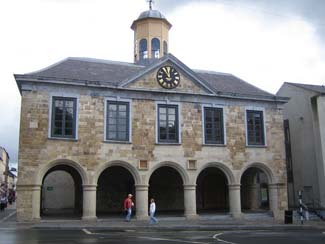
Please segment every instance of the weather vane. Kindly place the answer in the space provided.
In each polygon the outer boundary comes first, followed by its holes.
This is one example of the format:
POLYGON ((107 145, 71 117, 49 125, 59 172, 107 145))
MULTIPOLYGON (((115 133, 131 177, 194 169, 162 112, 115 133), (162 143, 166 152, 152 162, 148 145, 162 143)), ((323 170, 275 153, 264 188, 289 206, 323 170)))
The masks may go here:
POLYGON ((147 0, 148 3, 149 1, 149 9, 152 10, 152 4, 155 2, 152 0, 147 0))

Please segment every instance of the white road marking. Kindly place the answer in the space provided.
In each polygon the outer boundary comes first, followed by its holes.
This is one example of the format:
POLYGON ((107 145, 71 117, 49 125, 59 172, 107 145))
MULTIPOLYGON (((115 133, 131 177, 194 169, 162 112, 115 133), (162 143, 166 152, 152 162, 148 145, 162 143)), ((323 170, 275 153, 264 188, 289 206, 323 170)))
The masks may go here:
POLYGON ((89 235, 94 234, 92 233, 86 229, 82 229, 83 232, 89 235))
POLYGON ((0 222, 0 223, 5 221, 15 214, 16 212, 16 210, 14 211, 7 216, 1 219, 0 222))
POLYGON ((177 242, 189 243, 196 244, 207 244, 206 242, 202 242, 188 241, 184 240, 172 239, 160 238, 144 237, 136 237, 138 238, 151 240, 156 241, 162 241, 177 242))
POLYGON ((218 241, 219 242, 225 243, 228 244, 236 244, 236 243, 225 241, 219 238, 217 238, 223 234, 224 233, 218 233, 214 235, 213 238, 214 239, 218 241))

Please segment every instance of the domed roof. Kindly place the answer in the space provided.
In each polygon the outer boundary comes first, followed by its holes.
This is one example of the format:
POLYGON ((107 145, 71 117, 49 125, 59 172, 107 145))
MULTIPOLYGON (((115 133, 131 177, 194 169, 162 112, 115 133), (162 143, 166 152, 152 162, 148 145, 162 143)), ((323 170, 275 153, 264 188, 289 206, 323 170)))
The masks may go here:
POLYGON ((160 12, 157 10, 149 10, 142 12, 138 18, 137 20, 139 20, 147 18, 153 18, 164 19, 166 20, 165 16, 160 12))
POLYGON ((161 12, 157 10, 153 10, 152 9, 145 11, 141 13, 137 19, 133 22, 131 28, 134 29, 136 21, 137 22, 146 19, 159 19, 167 23, 170 29, 171 25, 172 26, 161 12))

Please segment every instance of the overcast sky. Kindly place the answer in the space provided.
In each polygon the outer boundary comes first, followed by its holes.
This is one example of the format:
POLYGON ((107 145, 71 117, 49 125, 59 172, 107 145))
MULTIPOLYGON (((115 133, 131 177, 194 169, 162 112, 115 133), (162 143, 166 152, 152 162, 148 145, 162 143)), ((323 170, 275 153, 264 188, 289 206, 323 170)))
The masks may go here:
MULTIPOLYGON (((325 84, 325 1, 320 0, 155 0, 154 9, 160 10, 173 26, 169 35, 170 52, 191 68, 231 73, 258 87, 274 94, 285 81, 321 85, 325 84)), ((0 103, 0 146, 5 147, 9 153, 13 166, 18 160, 18 146, 20 111, 20 96, 13 75, 27 73, 44 68, 67 57, 86 57, 129 62, 133 62, 133 33, 130 26, 140 13, 148 9, 148 3, 144 0, 121 0, 117 1, 99 0, 9 0, 0 2, 0 80, 1 84, 0 103)))

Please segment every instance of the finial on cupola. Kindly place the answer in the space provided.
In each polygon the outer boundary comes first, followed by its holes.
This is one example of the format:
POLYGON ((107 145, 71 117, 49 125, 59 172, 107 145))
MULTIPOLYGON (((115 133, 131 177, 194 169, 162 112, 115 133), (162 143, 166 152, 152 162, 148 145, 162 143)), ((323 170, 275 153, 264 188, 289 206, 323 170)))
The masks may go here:
POLYGON ((152 4, 155 2, 152 0, 147 0, 147 1, 149 4, 149 10, 152 10, 152 4))

